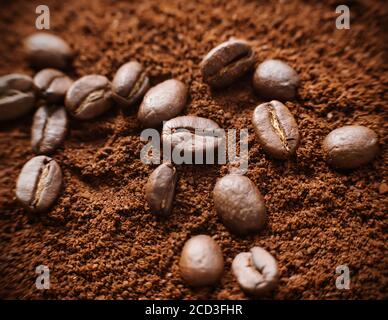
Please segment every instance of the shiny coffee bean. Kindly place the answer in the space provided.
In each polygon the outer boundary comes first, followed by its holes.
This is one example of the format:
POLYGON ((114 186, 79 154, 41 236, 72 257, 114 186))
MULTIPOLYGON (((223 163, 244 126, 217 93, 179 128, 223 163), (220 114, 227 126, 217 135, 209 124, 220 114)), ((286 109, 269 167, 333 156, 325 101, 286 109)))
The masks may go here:
POLYGON ((58 146, 62 143, 66 135, 68 123, 67 115, 64 107, 55 106, 53 107, 41 106, 36 112, 33 119, 31 134, 31 143, 33 151, 37 154, 49 154, 55 151, 58 146))
POLYGON ((251 69, 255 62, 254 52, 252 50, 250 46, 246 41, 232 38, 230 40, 223 43, 214 48, 206 55, 201 63, 201 69, 203 78, 205 82, 214 87, 224 87, 229 85, 244 74, 251 69))
POLYGON ((297 88, 299 84, 299 77, 294 69, 282 61, 278 60, 267 60, 259 64, 254 74, 253 81, 253 85, 261 97, 268 99, 274 99, 282 101, 292 100, 296 96, 297 88))
POLYGON ((191 158, 197 154, 207 155, 206 153, 215 153, 217 149, 221 144, 223 140, 222 136, 219 134, 220 128, 217 123, 209 119, 195 116, 181 116, 172 119, 164 123, 162 133, 163 145, 168 147, 171 150, 172 154, 183 154, 187 155, 191 158))
POLYGON ((113 97, 118 104, 124 107, 128 107, 132 105, 141 99, 147 91, 149 89, 150 83, 149 79, 144 69, 141 64, 135 61, 131 61, 121 66, 118 70, 112 82, 112 87, 113 97))
POLYGON ((151 88, 145 95, 138 112, 138 120, 146 127, 158 127, 165 121, 170 119, 178 115, 182 111, 186 104, 188 91, 187 86, 179 80, 171 79, 163 82, 151 88))
POLYGON ((69 45, 61 38, 52 34, 44 32, 37 32, 27 37, 24 41, 24 48, 26 52, 28 60, 32 66, 39 69, 48 68, 65 69, 70 63, 73 53, 69 45))
POLYGON ((48 68, 40 71, 35 75, 34 80, 33 78, 35 87, 39 90, 40 95, 49 103, 63 103, 66 93, 69 88, 73 82, 70 78, 60 71, 55 69, 48 68))
POLYGON ((149 207, 152 213, 160 215, 167 215, 171 212, 175 191, 175 187, 177 178, 176 174, 176 170, 171 163, 163 163, 154 170, 151 174, 146 185, 145 190, 145 197, 149 207))
POLYGON ((264 249, 260 247, 254 247, 248 252, 244 252, 237 255, 232 262, 232 271, 236 278, 241 288, 247 293, 256 296, 262 296, 276 288, 278 284, 278 280, 279 276, 277 263, 274 257, 264 249))
POLYGON ((356 125, 349 125, 334 130, 329 133, 324 140, 323 145, 323 150, 328 163, 335 168, 342 169, 351 169, 359 167, 368 163, 374 159, 378 152, 378 138, 376 133, 372 130, 364 126, 356 125))
POLYGON ((65 101, 65 105, 68 111, 77 119, 85 120, 95 118, 107 111, 112 105, 113 100, 112 99, 111 86, 109 81, 105 76, 97 75, 87 75, 75 81, 66 93, 65 101))
POLYGON ((33 108, 35 100, 35 92, 33 84, 32 78, 26 75, 20 74, 10 74, 0 77, 0 121, 11 120, 17 118, 26 114, 33 108))
POLYGON ((219 281, 222 275, 224 268, 224 262, 221 250, 217 243, 210 237, 206 235, 197 235, 188 240, 185 244, 182 251, 179 263, 181 274, 184 280, 191 286, 195 287, 213 285, 219 281))
POLYGON ((252 120, 255 131, 261 145, 268 154, 278 159, 287 159, 295 153, 300 141, 299 133, 297 124, 292 114, 287 107, 280 102, 275 100, 270 102, 264 103, 256 107, 253 114, 252 120))
POLYGON ((248 177, 237 174, 229 174, 218 180, 213 191, 213 196, 215 208, 225 226, 233 232, 237 234, 244 235, 249 233, 256 232, 263 228, 266 221, 266 210, 263 197, 256 186, 248 177))
POLYGON ((46 156, 36 156, 27 162, 22 169, 17 181, 16 190, 16 197, 24 206, 33 212, 42 212, 48 210, 53 204, 59 195, 62 184, 62 173, 59 166, 55 160, 46 156))

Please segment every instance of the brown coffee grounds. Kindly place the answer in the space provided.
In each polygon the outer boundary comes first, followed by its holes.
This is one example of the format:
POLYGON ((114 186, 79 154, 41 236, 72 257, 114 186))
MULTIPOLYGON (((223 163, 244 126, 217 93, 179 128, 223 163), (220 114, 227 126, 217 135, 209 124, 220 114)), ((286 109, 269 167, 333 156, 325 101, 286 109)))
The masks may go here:
MULTIPOLYGON (((69 1, 46 1, 51 11, 51 31, 67 40, 76 53, 71 74, 73 78, 92 73, 112 77, 119 66, 131 59, 136 59, 146 66, 153 84, 174 76, 190 85, 190 100, 184 113, 208 117, 224 128, 250 128, 249 176, 265 196, 269 217, 268 226, 259 234, 242 238, 230 234, 216 216, 211 193, 217 178, 228 173, 227 166, 180 166, 174 209, 170 218, 160 219, 150 214, 145 207, 143 189, 148 176, 154 167, 142 164, 139 157, 142 144, 139 138, 141 128, 136 118, 136 110, 123 114, 116 107, 94 122, 71 122, 71 133, 54 157, 62 167, 65 186, 59 201, 49 213, 38 215, 30 215, 16 203, 14 191, 17 177, 24 163, 33 156, 30 145, 31 116, 0 125, 0 298, 111 299, 175 298, 194 299, 245 299, 229 269, 235 255, 256 245, 263 246, 278 259, 281 276, 279 288, 269 297, 277 299, 354 299, 387 298, 386 204, 387 174, 386 170, 387 88, 387 37, 383 28, 387 23, 387 8, 382 1, 265 1, 235 0, 170 1, 150 0, 144 1, 73 0, 69 1), (295 159, 284 162, 273 160, 264 154, 253 132, 251 116, 255 106, 263 101, 252 92, 251 74, 227 89, 212 92, 202 81, 199 65, 203 54, 232 35, 252 42, 259 61, 269 58, 284 59, 302 76, 298 99, 286 104, 295 116, 301 133, 301 144, 295 159), (377 131, 381 145, 381 153, 370 165, 345 173, 331 170, 322 159, 321 142, 330 130, 346 124, 362 124, 377 131), (222 249, 227 264, 224 275, 218 287, 192 290, 180 278, 178 266, 180 252, 186 240, 195 234, 207 234, 215 237, 222 249), (336 6, 344 2, 351 7, 351 30, 335 29, 336 6), (36 268, 40 263, 50 268, 51 289, 46 290, 35 289, 36 268), (350 290, 338 290, 335 285, 338 265, 347 265, 351 273, 350 290)), ((21 50, 21 39, 35 31, 35 9, 40 1, 3 1, 0 16, 0 73, 23 72, 33 75, 21 50)))

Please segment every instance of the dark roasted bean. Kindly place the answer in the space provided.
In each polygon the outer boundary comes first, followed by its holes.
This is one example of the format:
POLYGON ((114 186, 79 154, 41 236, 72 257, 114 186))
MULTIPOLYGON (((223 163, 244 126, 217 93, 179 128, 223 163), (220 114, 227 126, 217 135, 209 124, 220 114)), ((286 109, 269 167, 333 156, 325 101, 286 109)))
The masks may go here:
POLYGON ((261 247, 254 247, 248 252, 244 252, 237 255, 232 262, 232 271, 243 291, 256 296, 262 296, 276 288, 278 284, 278 268, 276 260, 271 254, 261 247))
POLYGON ((55 69, 44 69, 37 73, 34 78, 34 84, 39 91, 41 96, 49 103, 63 103, 63 101, 67 91, 73 82, 70 78, 60 71, 55 69))
POLYGON ((224 268, 224 262, 221 250, 217 243, 210 237, 206 235, 197 235, 188 240, 184 245, 179 263, 181 274, 184 280, 190 285, 195 287, 213 285, 219 281, 222 275, 224 268))
POLYGON ((31 142, 33 151, 38 154, 49 154, 55 151, 55 150, 63 141, 66 135, 68 122, 67 115, 64 107, 52 107, 42 106, 37 111, 34 116, 31 134, 31 142))
POLYGON ((323 150, 328 163, 332 166, 339 169, 352 169, 366 164, 373 160, 378 152, 378 137, 374 131, 364 126, 356 125, 349 125, 331 131, 324 140, 323 145, 323 150))
POLYGON ((35 100, 35 95, 33 83, 32 78, 26 75, 20 74, 10 74, 0 77, 0 121, 5 120, 11 120, 17 118, 26 114, 33 108, 35 100))
POLYGON ((188 91, 186 85, 180 81, 175 79, 169 79, 151 88, 145 95, 138 112, 138 120, 146 127, 157 127, 162 125, 163 121, 166 121, 178 115, 182 111, 186 104, 188 91))
POLYGON ((195 116, 181 116, 172 119, 164 123, 162 133, 163 145, 170 149, 174 159, 174 154, 179 155, 185 154, 190 161, 192 161, 193 156, 197 154, 199 155, 203 155, 207 153, 211 153, 215 154, 215 152, 222 142, 223 137, 219 134, 220 128, 217 123, 209 119, 195 116))
POLYGON ((36 156, 27 162, 22 169, 17 181, 16 190, 16 197, 24 206, 33 212, 42 212, 48 210, 53 204, 59 195, 62 183, 62 175, 60 167, 55 160, 46 156, 36 156))
POLYGON ((141 64, 135 61, 131 61, 123 65, 118 69, 114 78, 112 82, 112 87, 113 97, 117 103, 124 107, 128 107, 132 105, 141 99, 149 88, 150 84, 149 79, 144 70, 141 64))
POLYGON ((293 116, 287 107, 280 102, 273 100, 273 101, 259 105, 254 111, 252 119, 255 131, 262 147, 268 154, 278 159, 287 159, 295 153, 300 141, 299 133, 297 124, 293 116))
POLYGON ((109 81, 106 77, 99 75, 87 75, 75 81, 71 87, 67 90, 65 101, 65 105, 68 111, 76 118, 83 120, 91 119, 97 117, 107 111, 111 106, 113 101, 112 100, 111 86, 109 81))
POLYGON ((263 98, 270 99, 275 99, 283 101, 292 100, 296 96, 297 88, 299 84, 299 78, 295 70, 281 60, 266 60, 258 66, 254 74, 253 81, 254 87, 263 98))
POLYGON ((255 61, 254 53, 249 45, 246 41, 232 38, 230 40, 223 43, 214 48, 206 55, 201 63, 201 69, 203 78, 205 82, 214 87, 224 87, 229 85, 248 71, 254 65, 255 61))
POLYGON ((225 226, 235 233, 242 235, 259 231, 264 225, 266 221, 266 211, 263 197, 254 183, 250 179, 245 176, 237 174, 229 174, 218 180, 213 191, 213 196, 215 208, 225 226))
POLYGON ((52 34, 44 32, 37 32, 27 37, 24 41, 24 46, 27 56, 28 60, 32 66, 39 69, 46 68, 50 68, 65 69, 69 64, 73 55, 72 51, 69 45, 61 38, 52 34))
POLYGON ((175 191, 175 186, 177 178, 176 175, 176 170, 171 163, 163 163, 154 170, 151 174, 146 185, 145 190, 145 197, 149 207, 152 213, 160 215, 167 215, 171 212, 175 191))

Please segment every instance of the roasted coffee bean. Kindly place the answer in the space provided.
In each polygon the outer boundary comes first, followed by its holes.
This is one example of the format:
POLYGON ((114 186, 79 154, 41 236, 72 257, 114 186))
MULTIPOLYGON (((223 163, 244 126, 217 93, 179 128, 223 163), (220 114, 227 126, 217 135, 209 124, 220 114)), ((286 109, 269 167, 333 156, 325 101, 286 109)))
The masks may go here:
POLYGON ((209 119, 195 116, 181 116, 172 119, 164 123, 162 133, 163 145, 168 147, 172 152, 172 154, 188 155, 191 162, 193 157, 197 154, 206 155, 206 153, 214 153, 221 144, 223 140, 218 124, 209 119))
POLYGON ((256 107, 253 114, 252 120, 256 134, 264 150, 270 155, 278 159, 287 159, 295 153, 300 141, 299 133, 297 124, 292 114, 287 107, 280 102, 273 100, 272 102, 264 103, 256 107))
POLYGON ((63 101, 67 91, 73 82, 70 78, 60 71, 55 69, 48 68, 42 70, 35 75, 34 80, 33 78, 35 87, 39 90, 41 96, 49 103, 63 103, 63 101))
POLYGON ((328 163, 332 166, 339 169, 352 169, 364 165, 373 160, 378 152, 378 137, 374 131, 364 126, 356 125, 349 125, 331 131, 324 140, 323 145, 323 150, 328 163))
POLYGON ((254 247, 248 252, 244 252, 237 255, 232 262, 232 271, 236 278, 240 286, 246 293, 258 296, 264 295, 277 287, 279 275, 278 274, 278 268, 276 260, 271 254, 261 247, 254 247))
POLYGON ((146 185, 145 190, 145 197, 149 207, 152 213, 160 215, 167 215, 171 212, 173 199, 174 198, 176 181, 177 179, 176 174, 176 170, 171 163, 163 163, 154 170, 150 176, 146 185))
POLYGON ((186 85, 179 80, 169 79, 151 88, 145 95, 138 112, 138 120, 146 127, 158 127, 165 121, 177 116, 183 109, 186 103, 188 90, 186 85))
POLYGON ((87 75, 75 81, 66 93, 65 101, 65 105, 67 109, 75 118, 83 120, 91 119, 97 117, 107 111, 111 106, 113 101, 112 100, 111 86, 109 81, 105 76, 97 75, 87 75))
POLYGON ((250 233, 259 231, 264 225, 266 221, 266 211, 263 197, 256 186, 248 177, 237 174, 229 174, 218 180, 213 191, 213 196, 215 208, 225 226, 233 232, 237 234, 244 235, 250 233))
POLYGON ((122 106, 127 107, 132 105, 141 99, 149 88, 150 84, 150 81, 141 64, 135 61, 133 61, 125 64, 120 67, 117 72, 112 82, 112 87, 113 97, 118 104, 122 106))
POLYGON ((295 70, 281 60, 266 60, 259 65, 254 73, 253 82, 254 87, 263 98, 270 99, 275 99, 283 101, 291 100, 296 96, 297 88, 299 84, 299 78, 295 70))
POLYGON ((32 66, 39 69, 46 68, 53 68, 62 69, 66 68, 69 64, 73 55, 73 53, 69 45, 61 38, 52 34, 47 33, 43 32, 37 32, 27 37, 24 41, 24 46, 27 56, 28 60, 32 66))
POLYGON ((52 107, 42 106, 37 111, 34 116, 31 134, 31 142, 33 151, 38 154, 49 154, 55 151, 55 150, 64 140, 67 130, 68 121, 66 112, 64 107, 52 107))
POLYGON ((35 100, 35 92, 33 84, 32 78, 26 75, 20 74, 10 74, 0 77, 0 121, 11 120, 17 118, 26 114, 33 108, 35 100))
POLYGON ((222 275, 224 268, 224 262, 221 250, 217 243, 210 237, 206 235, 197 235, 188 240, 184 245, 179 263, 181 274, 184 280, 190 285, 195 287, 213 285, 219 281, 222 275))
POLYGON ((254 65, 255 61, 254 53, 250 46, 246 41, 232 38, 230 40, 223 43, 214 48, 206 55, 201 63, 201 69, 203 78, 205 82, 214 87, 224 87, 229 85, 248 71, 254 65))
POLYGON ((36 156, 27 162, 22 169, 17 181, 16 190, 16 197, 24 206, 33 212, 42 212, 48 210, 53 204, 59 195, 62 184, 62 173, 59 166, 55 160, 46 156, 36 156))

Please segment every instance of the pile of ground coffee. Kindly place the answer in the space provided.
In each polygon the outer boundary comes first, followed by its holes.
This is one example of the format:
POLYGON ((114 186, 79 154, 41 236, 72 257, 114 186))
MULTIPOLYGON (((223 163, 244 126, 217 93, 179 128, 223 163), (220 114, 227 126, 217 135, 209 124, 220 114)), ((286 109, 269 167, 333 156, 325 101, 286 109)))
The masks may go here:
MULTIPOLYGON (((211 118, 223 128, 250 128, 249 176, 264 196, 269 218, 268 226, 259 234, 243 237, 232 235, 220 222, 214 209, 212 194, 216 179, 228 173, 228 166, 178 166, 178 182, 173 210, 168 219, 157 218, 145 209, 144 185, 155 166, 147 166, 140 161, 140 125, 136 117, 137 108, 124 114, 116 107, 98 119, 90 122, 71 121, 70 133, 64 144, 53 156, 61 165, 64 176, 64 189, 58 203, 46 214, 29 214, 16 203, 15 182, 24 163, 33 156, 30 144, 31 115, 0 126, 0 298, 113 299, 165 298, 201 298, 236 299, 245 298, 230 270, 233 257, 255 246, 266 248, 278 260, 280 276, 279 288, 269 297, 281 299, 387 298, 387 258, 385 246, 387 176, 386 171, 386 133, 387 51, 383 28, 387 15, 386 5, 377 1, 347 1, 351 11, 351 26, 349 30, 337 30, 335 25, 337 1, 192 1, 96 1, 78 0, 74 1, 47 1, 51 14, 51 31, 65 39, 76 52, 72 78, 96 72, 112 79, 118 67, 129 60, 136 59, 144 65, 153 85, 171 77, 179 79, 189 85, 190 99, 184 113, 211 118), (302 136, 296 159, 283 162, 268 158, 256 140, 251 123, 253 109, 263 101, 253 92, 250 74, 227 89, 211 91, 202 79, 199 64, 207 51, 232 36, 249 40, 260 61, 270 58, 282 59, 294 67, 302 79, 297 100, 285 103, 295 116, 302 136), (332 170, 324 161, 321 150, 322 139, 332 130, 347 124, 361 124, 373 129, 379 136, 382 151, 371 164, 347 173, 332 170), (215 288, 191 289, 183 281, 179 273, 179 258, 184 243, 195 234, 213 235, 224 255, 226 269, 222 280, 215 288), (49 290, 37 290, 35 267, 42 264, 49 267, 51 286, 49 290), (346 264, 350 270, 350 290, 336 289, 336 267, 346 264)), ((3 2, 0 14, 0 73, 22 72, 33 75, 26 63, 21 44, 22 39, 35 31, 35 9, 39 1, 21 1, 3 2)))

